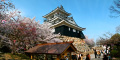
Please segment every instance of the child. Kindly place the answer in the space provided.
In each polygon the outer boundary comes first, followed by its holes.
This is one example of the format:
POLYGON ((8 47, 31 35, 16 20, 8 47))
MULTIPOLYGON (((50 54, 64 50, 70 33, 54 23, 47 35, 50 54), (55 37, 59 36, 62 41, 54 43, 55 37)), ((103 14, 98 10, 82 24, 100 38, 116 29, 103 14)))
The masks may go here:
POLYGON ((66 55, 66 60, 68 60, 68 57, 66 55))
POLYGON ((111 60, 111 57, 108 53, 108 60, 111 60))

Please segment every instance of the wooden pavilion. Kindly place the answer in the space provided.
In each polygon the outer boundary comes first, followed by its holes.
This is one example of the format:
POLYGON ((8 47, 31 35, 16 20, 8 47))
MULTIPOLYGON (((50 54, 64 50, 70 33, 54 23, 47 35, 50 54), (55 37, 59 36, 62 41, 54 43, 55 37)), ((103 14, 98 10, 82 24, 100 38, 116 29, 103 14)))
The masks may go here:
POLYGON ((62 42, 60 43, 49 43, 43 44, 39 44, 36 46, 32 48, 27 51, 25 51, 26 54, 31 55, 31 59, 35 58, 36 60, 36 58, 46 60, 56 60, 65 59, 66 56, 69 60, 73 59, 72 58, 71 53, 77 51, 75 47, 74 47, 72 43, 74 42, 62 42))

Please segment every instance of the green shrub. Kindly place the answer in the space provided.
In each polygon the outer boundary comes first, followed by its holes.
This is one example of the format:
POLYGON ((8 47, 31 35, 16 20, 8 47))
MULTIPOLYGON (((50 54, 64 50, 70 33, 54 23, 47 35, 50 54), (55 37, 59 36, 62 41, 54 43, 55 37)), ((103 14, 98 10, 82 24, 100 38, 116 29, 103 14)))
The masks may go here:
POLYGON ((117 54, 120 52, 117 50, 112 50, 111 52, 111 56, 114 57, 119 57, 120 54, 117 54))
POLYGON ((6 53, 9 54, 12 58, 13 59, 18 58, 19 60, 22 59, 22 60, 25 59, 30 60, 30 58, 24 54, 16 54, 6 53))
POLYGON ((18 54, 16 55, 22 58, 20 59, 31 59, 29 57, 24 54, 18 54))

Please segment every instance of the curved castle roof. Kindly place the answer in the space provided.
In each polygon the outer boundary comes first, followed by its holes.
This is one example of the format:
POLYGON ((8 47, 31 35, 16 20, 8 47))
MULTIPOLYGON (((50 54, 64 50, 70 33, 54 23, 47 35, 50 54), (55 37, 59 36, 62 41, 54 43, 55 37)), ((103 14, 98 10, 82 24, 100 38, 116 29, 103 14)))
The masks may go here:
POLYGON ((86 28, 79 27, 74 20, 73 17, 68 17, 72 14, 67 12, 66 12, 63 7, 62 4, 61 6, 56 8, 56 9, 53 10, 49 13, 42 17, 46 18, 46 22, 48 22, 52 24, 52 27, 57 27, 61 25, 65 25, 73 28, 77 30, 82 31, 86 29, 86 28), (52 19, 51 17, 52 15, 52 19), (60 14, 61 14, 61 15, 60 16, 60 14), (59 20, 59 21, 58 22, 58 20, 59 20))

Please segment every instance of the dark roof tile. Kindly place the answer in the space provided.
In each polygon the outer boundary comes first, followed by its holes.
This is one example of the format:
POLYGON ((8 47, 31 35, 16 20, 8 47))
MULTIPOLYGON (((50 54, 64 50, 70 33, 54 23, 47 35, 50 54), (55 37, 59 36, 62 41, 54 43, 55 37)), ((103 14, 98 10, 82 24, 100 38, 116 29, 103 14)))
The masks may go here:
MULTIPOLYGON (((36 46, 32 48, 25 52, 28 53, 38 53, 43 54, 41 53, 46 54, 60 54, 68 47, 73 43, 71 42, 64 42, 60 43, 51 43, 43 44, 39 44, 36 46)), ((73 46, 73 45, 72 44, 72 46, 73 46)), ((75 47, 74 46, 74 48, 75 48, 75 47)))

